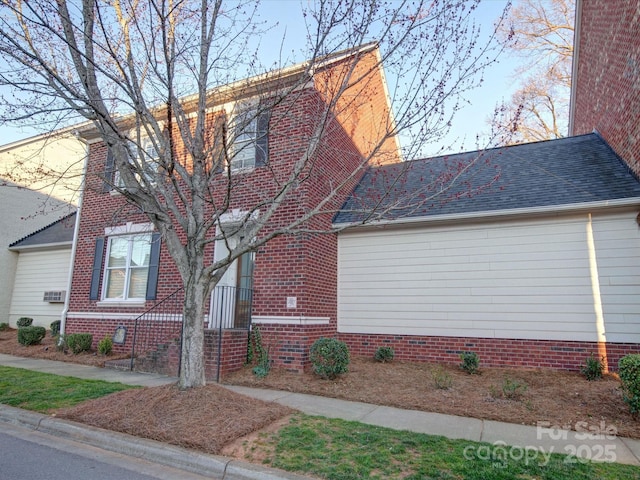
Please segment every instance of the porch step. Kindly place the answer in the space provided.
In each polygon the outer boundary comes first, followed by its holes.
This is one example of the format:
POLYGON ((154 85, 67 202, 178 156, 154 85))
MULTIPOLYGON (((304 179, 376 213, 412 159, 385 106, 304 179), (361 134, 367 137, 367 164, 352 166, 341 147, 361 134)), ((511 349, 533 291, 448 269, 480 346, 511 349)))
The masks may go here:
POLYGON ((106 368, 117 370, 126 371, 130 370, 131 363, 131 359, 125 358, 126 359, 111 360, 105 361, 104 366, 106 368))

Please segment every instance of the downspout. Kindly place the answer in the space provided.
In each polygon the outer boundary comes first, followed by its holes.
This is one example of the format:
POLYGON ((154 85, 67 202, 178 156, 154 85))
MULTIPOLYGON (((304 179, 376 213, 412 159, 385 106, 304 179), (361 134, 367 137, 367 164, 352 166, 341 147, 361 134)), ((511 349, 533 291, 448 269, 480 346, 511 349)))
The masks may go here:
POLYGON ((81 137, 76 130, 75 135, 77 140, 85 145, 85 153, 83 170, 81 178, 81 182, 79 186, 80 190, 78 204, 76 211, 76 217, 75 221, 69 270, 67 285, 63 310, 61 314, 60 333, 61 338, 65 333, 65 329, 67 316, 69 309, 72 281, 78 240, 81 211, 84 189, 88 166, 89 152, 89 143, 81 137))

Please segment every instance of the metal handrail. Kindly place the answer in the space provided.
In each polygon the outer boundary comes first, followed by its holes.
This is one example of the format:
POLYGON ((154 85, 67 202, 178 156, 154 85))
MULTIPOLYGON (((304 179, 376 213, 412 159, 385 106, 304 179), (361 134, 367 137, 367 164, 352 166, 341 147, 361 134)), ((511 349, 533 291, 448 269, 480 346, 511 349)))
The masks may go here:
POLYGON ((136 357, 136 346, 141 347, 142 351, 138 350, 138 354, 145 353, 157 347, 159 343, 168 341, 182 336, 182 322, 183 300, 181 293, 185 290, 181 287, 137 317, 134 322, 134 327, 130 363, 130 370, 133 370, 135 355, 136 357), (148 328, 143 329, 144 325, 148 328))

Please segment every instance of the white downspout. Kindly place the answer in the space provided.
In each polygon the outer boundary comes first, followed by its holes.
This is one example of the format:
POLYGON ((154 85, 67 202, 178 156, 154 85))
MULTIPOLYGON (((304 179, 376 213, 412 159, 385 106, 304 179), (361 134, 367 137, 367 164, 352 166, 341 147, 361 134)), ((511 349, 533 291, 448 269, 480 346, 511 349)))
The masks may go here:
POLYGON ((72 282, 79 231, 80 220, 84 189, 88 166, 89 152, 89 145, 87 141, 81 138, 76 130, 75 135, 76 139, 85 145, 85 153, 83 169, 81 178, 81 182, 79 186, 80 191, 79 195, 78 206, 76 210, 76 217, 75 221, 69 270, 67 285, 63 310, 60 319, 60 336, 64 335, 65 331, 66 321, 69 308, 72 282))

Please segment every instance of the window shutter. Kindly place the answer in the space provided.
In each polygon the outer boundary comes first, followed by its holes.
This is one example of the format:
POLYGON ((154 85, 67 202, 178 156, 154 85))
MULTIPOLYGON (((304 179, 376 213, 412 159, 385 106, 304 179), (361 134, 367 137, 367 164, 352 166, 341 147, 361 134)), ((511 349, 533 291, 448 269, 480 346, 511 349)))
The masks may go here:
POLYGON ((90 300, 98 300, 100 296, 99 287, 102 270, 103 258, 105 243, 105 237, 96 237, 93 266, 90 289, 90 300))
POLYGON ((268 139, 270 114, 270 110, 260 111, 257 120, 256 154, 255 161, 255 167, 263 166, 268 162, 268 139))
POLYGON ((113 189, 113 185, 115 170, 115 162, 113 154, 111 148, 108 148, 107 156, 106 158, 104 174, 103 187, 102 191, 105 193, 110 191, 113 189))
POLYGON ((160 253, 161 237, 159 233, 153 233, 151 241, 150 261, 148 274, 146 296, 146 300, 155 300, 156 298, 158 278, 160 253))

